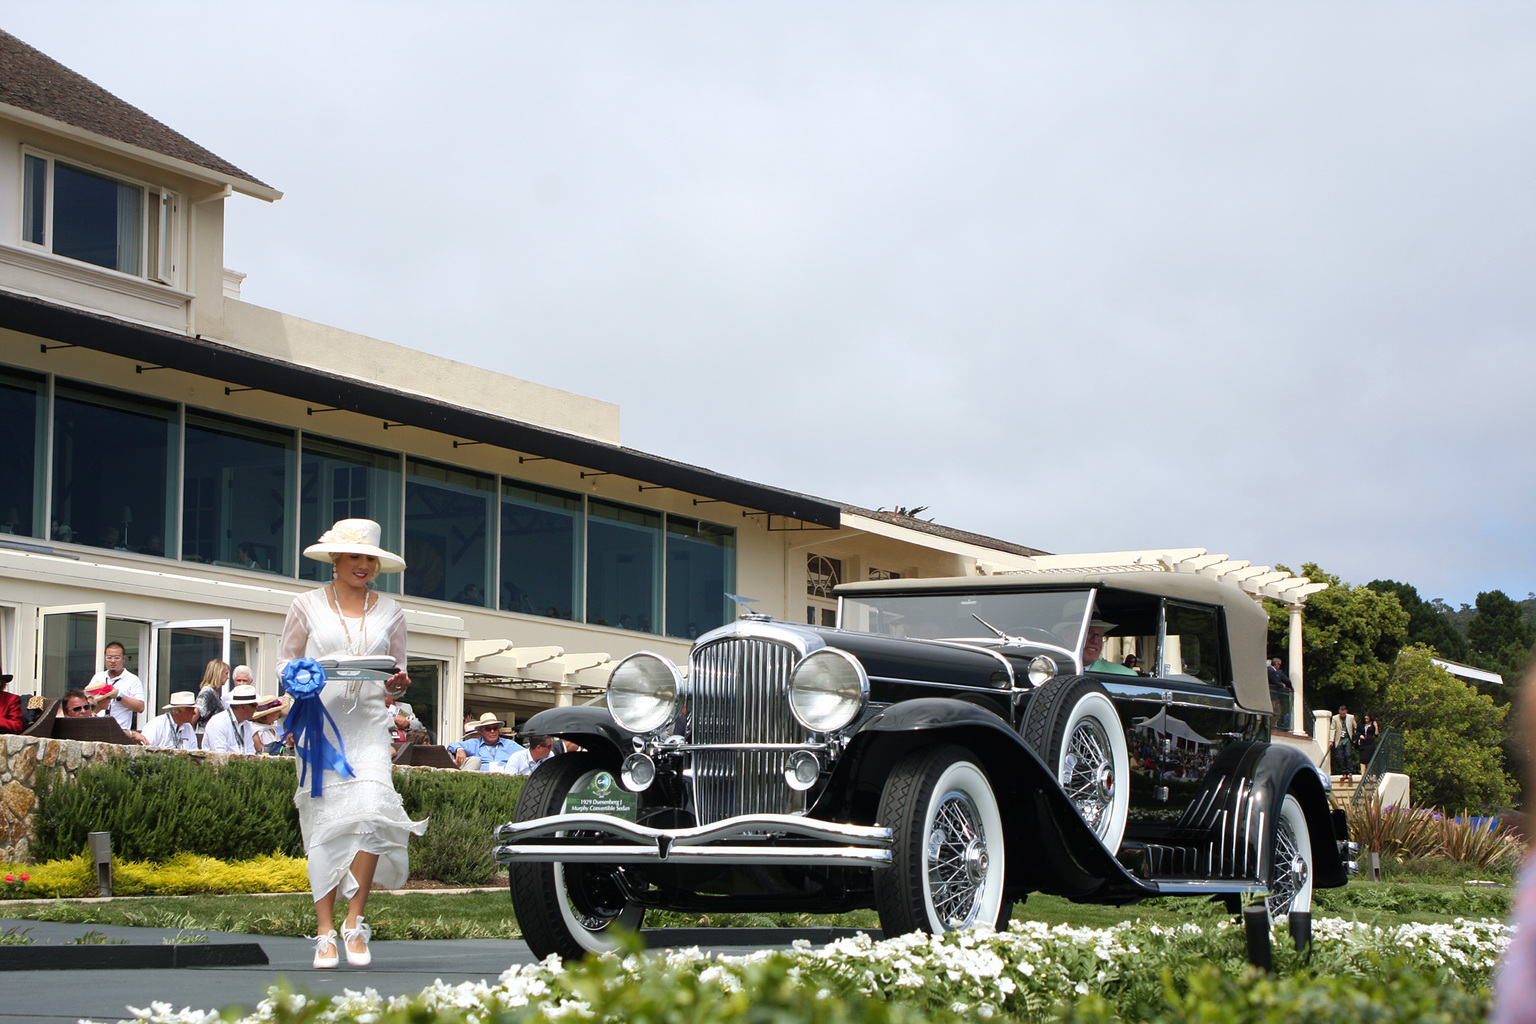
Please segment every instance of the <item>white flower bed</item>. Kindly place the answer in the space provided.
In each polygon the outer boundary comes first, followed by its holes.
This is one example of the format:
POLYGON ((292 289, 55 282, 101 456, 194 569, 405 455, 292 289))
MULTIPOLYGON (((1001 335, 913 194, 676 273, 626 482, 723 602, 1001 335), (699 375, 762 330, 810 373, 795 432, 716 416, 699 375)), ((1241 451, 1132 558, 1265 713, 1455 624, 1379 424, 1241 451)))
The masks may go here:
MULTIPOLYGON (((863 935, 815 948, 801 940, 788 951, 770 951, 739 957, 709 955, 696 948, 653 955, 607 958, 606 971, 582 966, 568 973, 557 958, 510 968, 493 983, 435 984, 412 996, 383 997, 373 990, 349 991, 326 1006, 311 1006, 309 997, 275 990, 240 1024, 266 1024, 299 1014, 318 1024, 353 1022, 372 1024, 384 1013, 415 1008, 480 1024, 506 1012, 539 1005, 550 1021, 599 1020, 590 1003, 563 984, 585 970, 591 975, 586 992, 610 991, 643 979, 691 974, 700 985, 738 993, 755 967, 779 959, 793 983, 822 994, 859 993, 873 998, 916 1002, 986 1019, 1001 1011, 1030 1015, 1070 993, 1081 995, 1154 979, 1166 968, 1179 972, 1221 957, 1240 956, 1243 940, 1239 925, 1223 920, 1169 927, 1130 922, 1101 930, 1015 921, 1008 933, 979 930, 933 937, 917 933, 876 942, 863 935)), ((1376 956, 1404 956, 1430 970, 1445 968, 1470 987, 1485 985, 1513 932, 1501 922, 1457 920, 1454 924, 1409 924, 1387 929, 1331 918, 1314 921, 1312 963, 1322 971, 1358 973, 1376 956)), ((225 1020, 214 1010, 172 1009, 167 1003, 133 1011, 135 1020, 168 1024, 212 1024, 225 1020)), ((1275 931, 1277 960, 1289 955, 1284 931, 1275 931)))

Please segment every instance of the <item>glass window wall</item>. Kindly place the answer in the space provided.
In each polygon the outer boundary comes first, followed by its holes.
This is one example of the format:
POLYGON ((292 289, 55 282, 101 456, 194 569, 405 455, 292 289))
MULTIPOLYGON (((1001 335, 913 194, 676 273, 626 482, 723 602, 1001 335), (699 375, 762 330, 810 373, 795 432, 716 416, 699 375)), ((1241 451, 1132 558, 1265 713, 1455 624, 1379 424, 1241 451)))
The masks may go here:
POLYGON ((495 511, 495 482, 492 477, 417 460, 407 460, 405 487, 405 593, 414 596, 484 606, 490 585, 491 555, 490 529, 495 511))
POLYGON ((293 432, 188 410, 186 417, 183 482, 182 557, 188 561, 210 563, 288 575, 292 573, 293 549, 292 508, 296 439, 293 432))
MULTIPOLYGON (((367 517, 382 524, 382 546, 389 551, 400 552, 401 460, 399 456, 306 434, 303 440, 300 476, 299 548, 313 544, 336 520, 367 517)), ((298 577, 325 583, 331 579, 331 568, 313 559, 299 558, 298 577)), ((382 574, 376 580, 377 588, 398 593, 401 574, 382 574)))
POLYGON ((44 436, 46 420, 45 388, 42 378, 20 372, 0 369, 0 422, 6 426, 7 443, 0 447, 0 480, 5 480, 7 493, 0 503, 0 533, 40 538, 43 512, 44 449, 41 441, 44 436))
POLYGON ((55 398, 51 537, 102 547, 164 556, 175 503, 175 480, 171 470, 177 448, 177 417, 174 405, 79 385, 58 383, 55 398))
POLYGON ((734 591, 735 531, 725 527, 670 515, 667 519, 666 545, 666 634, 691 640, 729 620, 727 593, 734 591))
POLYGON ((564 619, 581 619, 580 597, 583 501, 580 495, 507 481, 502 486, 501 515, 500 590, 499 607, 504 610, 564 619))
POLYGON ((593 499, 588 504, 587 622, 646 632, 656 632, 661 601, 661 550, 662 516, 655 512, 593 499))

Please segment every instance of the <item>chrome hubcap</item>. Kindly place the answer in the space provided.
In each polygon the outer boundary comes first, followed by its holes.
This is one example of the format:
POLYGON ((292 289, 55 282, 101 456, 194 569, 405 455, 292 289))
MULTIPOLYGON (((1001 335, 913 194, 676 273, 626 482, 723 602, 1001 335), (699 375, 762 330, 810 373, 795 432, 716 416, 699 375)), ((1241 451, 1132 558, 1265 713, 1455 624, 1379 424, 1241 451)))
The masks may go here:
POLYGON ((974 923, 979 898, 989 865, 986 841, 976 809, 965 793, 951 792, 941 799, 927 843, 927 873, 930 897, 937 917, 948 928, 962 928, 974 923))
POLYGON ((1061 784, 1068 797, 1098 837, 1103 838, 1110 825, 1115 785, 1112 754, 1109 739, 1102 727, 1095 720, 1085 719, 1075 725, 1064 747, 1061 765, 1061 784))

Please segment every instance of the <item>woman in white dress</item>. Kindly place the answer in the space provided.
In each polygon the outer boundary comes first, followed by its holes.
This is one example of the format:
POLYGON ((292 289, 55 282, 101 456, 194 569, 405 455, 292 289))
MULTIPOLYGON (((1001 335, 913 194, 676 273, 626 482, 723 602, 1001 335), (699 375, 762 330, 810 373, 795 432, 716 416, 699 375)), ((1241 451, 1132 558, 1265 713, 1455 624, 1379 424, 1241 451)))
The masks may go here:
POLYGON ((363 917, 371 884, 398 889, 408 878, 407 843, 410 834, 424 833, 427 822, 409 820, 393 784, 385 694, 400 696, 410 683, 405 671, 407 632, 403 611, 392 598, 372 591, 368 585, 378 573, 403 571, 403 559, 379 547, 381 526, 370 519, 347 519, 339 521, 303 553, 309 558, 333 563, 335 575, 330 585, 296 596, 290 607, 280 644, 279 673, 293 659, 351 655, 391 655, 398 671, 383 683, 338 681, 325 685, 319 699, 335 721, 353 775, 349 779, 314 764, 310 770, 322 772, 322 793, 312 798, 309 784, 300 785, 296 797, 318 927, 314 967, 331 969, 339 962, 333 909, 338 892, 349 902, 341 933, 348 964, 368 965, 370 930, 363 917))

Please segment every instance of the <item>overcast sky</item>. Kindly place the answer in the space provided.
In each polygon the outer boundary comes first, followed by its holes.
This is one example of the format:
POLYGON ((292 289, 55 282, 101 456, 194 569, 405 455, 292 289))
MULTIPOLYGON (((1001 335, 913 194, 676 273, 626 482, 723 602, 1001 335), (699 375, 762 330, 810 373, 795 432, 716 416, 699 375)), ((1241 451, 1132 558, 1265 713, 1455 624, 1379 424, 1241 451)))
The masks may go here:
POLYGON ((1354 583, 1393 577, 1457 604, 1495 587, 1521 598, 1536 587, 1536 5, 1521 3, 584 3, 54 3, 9 8, 5 28, 287 194, 280 202, 229 201, 226 265, 247 273, 245 300, 621 405, 625 445, 741 477, 867 507, 928 505, 938 522, 1057 552, 1196 546, 1262 564, 1314 562, 1354 583))

